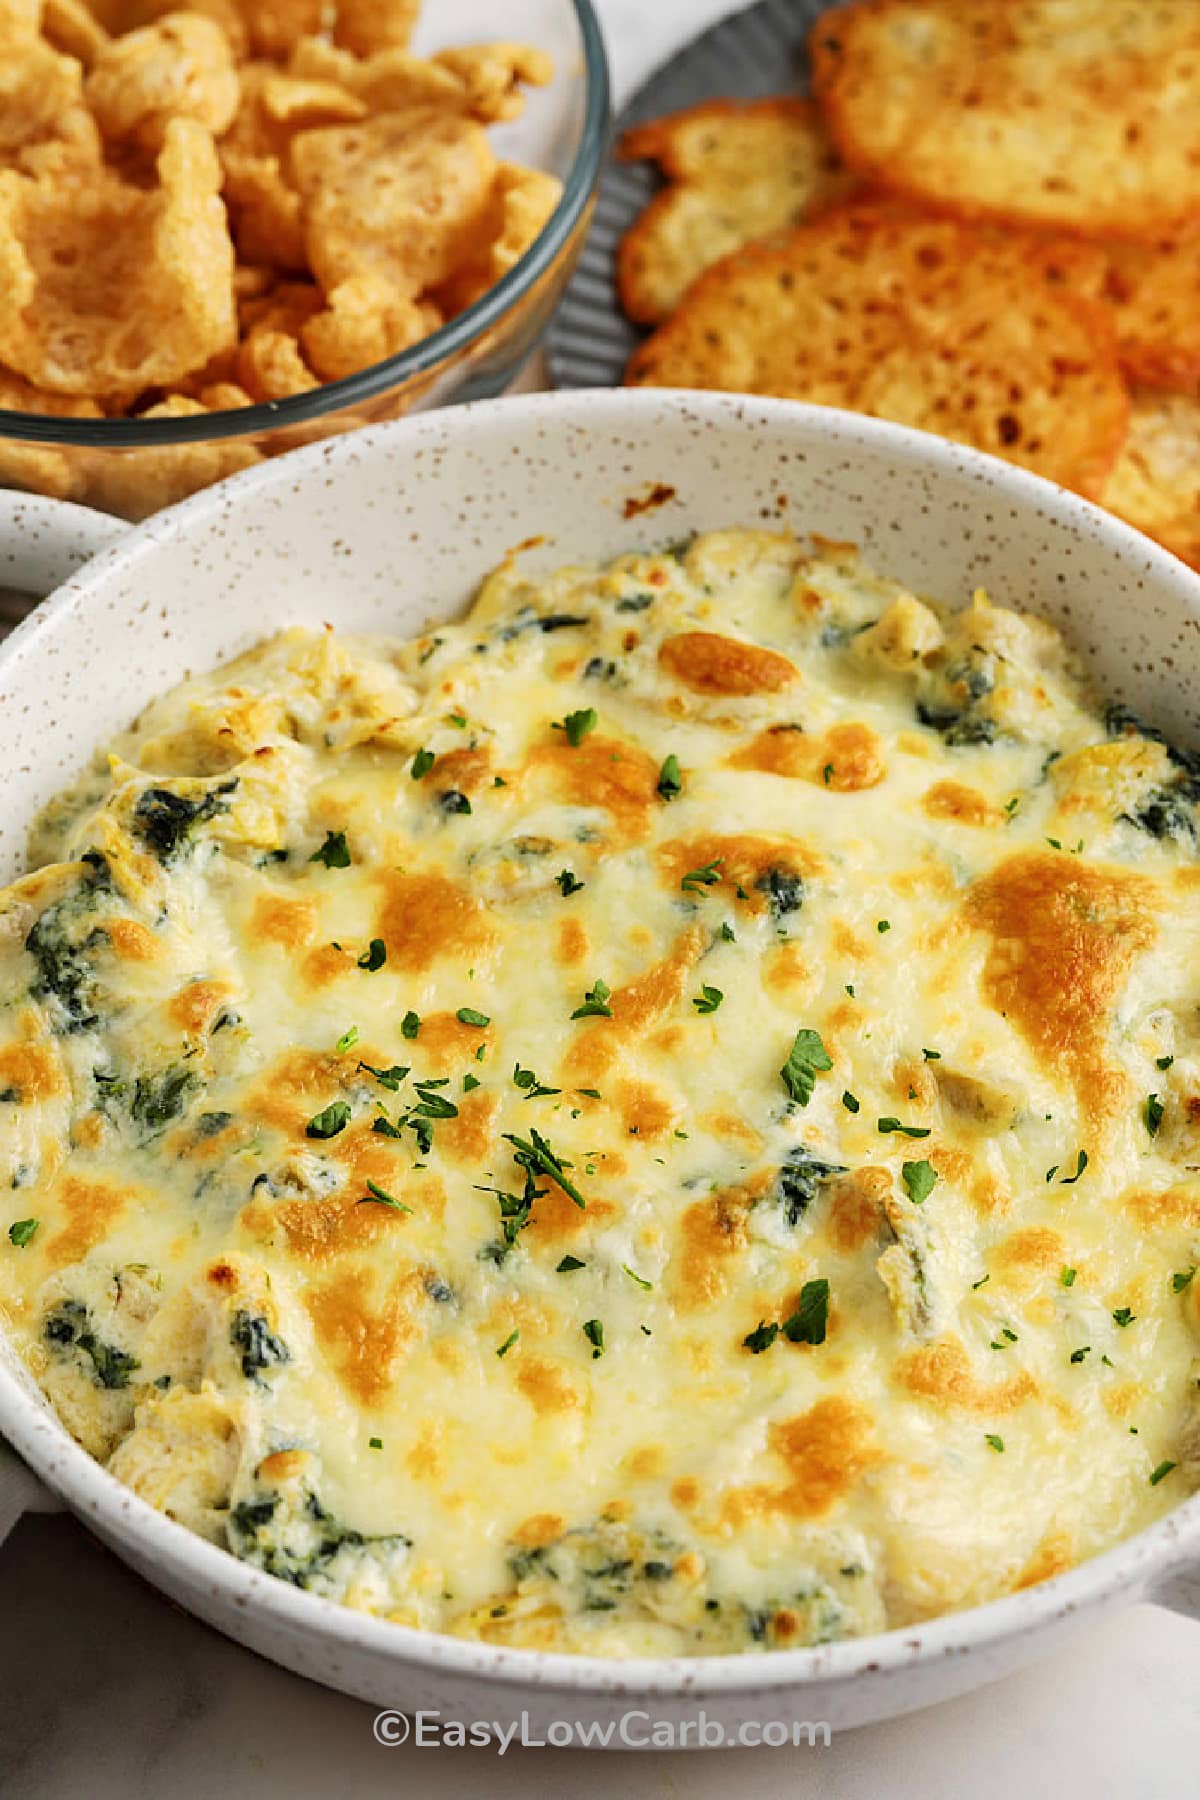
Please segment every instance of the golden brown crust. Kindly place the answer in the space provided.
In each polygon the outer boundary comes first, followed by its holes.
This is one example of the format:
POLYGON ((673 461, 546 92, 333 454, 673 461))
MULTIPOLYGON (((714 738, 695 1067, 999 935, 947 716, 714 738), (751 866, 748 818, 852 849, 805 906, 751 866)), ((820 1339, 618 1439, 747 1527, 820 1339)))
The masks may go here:
POLYGON ((867 0, 822 14, 809 36, 814 91, 838 152, 864 179, 915 201, 941 206, 963 217, 1038 224, 1090 234, 1152 240, 1200 216, 1200 12, 1175 0, 1145 0, 1136 7, 1112 0, 867 0))
POLYGON ((1087 494, 1098 492, 1118 452, 1128 417, 1128 397, 1118 368, 1111 317, 1101 305, 1070 289, 1040 238, 985 231, 889 203, 863 202, 831 208, 818 219, 767 244, 752 245, 719 263, 696 282, 673 317, 632 355, 625 378, 632 385, 696 387, 769 394, 841 406, 941 433, 1021 464, 1087 494))

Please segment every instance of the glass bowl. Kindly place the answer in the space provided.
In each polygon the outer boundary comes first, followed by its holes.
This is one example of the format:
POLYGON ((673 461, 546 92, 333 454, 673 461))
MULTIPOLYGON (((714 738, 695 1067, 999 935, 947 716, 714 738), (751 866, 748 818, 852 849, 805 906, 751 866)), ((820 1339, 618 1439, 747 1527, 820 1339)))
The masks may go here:
MULTIPOLYGON (((530 89, 521 119, 488 130, 497 156, 554 174, 564 187, 555 211, 527 252, 497 284, 459 315, 407 350, 347 377, 285 399, 181 418, 72 419, 0 408, 0 485, 37 491, 137 520, 266 456, 413 411, 497 395, 511 383, 537 344, 577 260, 590 222, 609 134, 610 88, 606 52, 592 0, 505 0, 503 36, 550 52, 555 77, 545 89, 530 89)), ((427 7, 413 44, 417 54, 496 38, 495 0, 437 0, 427 7)))

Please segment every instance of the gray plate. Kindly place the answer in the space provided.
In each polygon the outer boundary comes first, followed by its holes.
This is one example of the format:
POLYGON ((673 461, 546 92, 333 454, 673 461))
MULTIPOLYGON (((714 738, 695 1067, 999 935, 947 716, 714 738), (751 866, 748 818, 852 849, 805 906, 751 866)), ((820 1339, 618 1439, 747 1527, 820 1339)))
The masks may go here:
MULTIPOLYGON (((805 43, 813 22, 828 8, 829 0, 763 0, 715 25, 662 66, 634 96, 616 121, 617 132, 655 117, 714 98, 754 99, 809 90, 805 43)), ((626 361, 645 335, 624 317, 615 288, 615 258, 619 241, 661 184, 651 165, 609 162, 601 179, 594 222, 579 263, 550 328, 546 349, 553 386, 571 388, 621 385, 626 361)))

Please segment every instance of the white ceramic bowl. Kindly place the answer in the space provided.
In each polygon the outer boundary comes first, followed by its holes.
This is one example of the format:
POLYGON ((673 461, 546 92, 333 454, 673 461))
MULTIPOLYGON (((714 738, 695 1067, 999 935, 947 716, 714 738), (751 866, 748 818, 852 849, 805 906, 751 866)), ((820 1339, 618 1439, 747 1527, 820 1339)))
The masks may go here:
MULTIPOLYGON (((644 390, 537 396, 430 414, 310 448, 207 491, 112 543, 113 521, 14 497, 0 505, 0 578, 19 579, 28 554, 47 571, 109 543, 0 649, 0 731, 6 776, 0 795, 0 880, 21 868, 25 831, 33 811, 154 694, 292 621, 411 633, 459 612, 480 577, 513 545, 540 535, 534 566, 668 542, 693 529, 768 521, 859 542, 884 571, 952 601, 984 582, 1001 602, 1040 610, 1082 649, 1106 688, 1183 740, 1200 741, 1200 580, 1175 560, 1088 503, 1016 469, 925 434, 825 409, 733 397, 644 390), (674 497, 653 512, 625 517, 625 501, 665 481, 674 497)), ((386 1706, 466 1719, 612 1722, 630 1711, 678 1723, 703 1711, 735 1740, 745 1722, 819 1719, 838 1729, 912 1709, 994 1678, 1047 1650, 1100 1609, 1153 1597, 1200 1617, 1200 1496, 1103 1556, 1031 1590, 914 1629, 812 1649, 753 1656, 619 1662, 504 1649, 422 1633, 361 1616, 252 1570, 168 1520, 115 1482, 70 1439, 0 1343, 0 1429, 51 1489, 124 1559, 184 1606, 251 1648, 307 1676, 386 1706)))

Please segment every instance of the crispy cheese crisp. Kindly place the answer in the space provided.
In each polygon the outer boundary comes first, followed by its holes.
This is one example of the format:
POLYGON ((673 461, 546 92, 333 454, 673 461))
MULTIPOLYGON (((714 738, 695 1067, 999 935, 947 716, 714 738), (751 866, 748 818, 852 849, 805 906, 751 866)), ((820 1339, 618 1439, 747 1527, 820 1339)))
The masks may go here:
POLYGON ((236 327, 232 289, 233 255, 219 194, 220 169, 210 133, 193 120, 175 119, 168 124, 157 166, 158 186, 146 192, 107 173, 96 185, 73 192, 11 172, 0 173, 0 359, 31 382, 56 392, 83 395, 134 394, 153 384, 168 385, 232 342, 236 327))
POLYGON ((1126 423, 1127 399, 1106 314, 1060 279, 1064 259, 1056 253, 1053 273, 1040 240, 1006 237, 885 205, 862 203, 838 208, 768 244, 752 245, 717 264, 690 289, 679 309, 631 358, 626 378, 633 385, 700 387, 778 395, 848 408, 947 435, 1016 462, 1091 495, 1099 491, 1120 446, 1126 423))
POLYGON ((1200 570, 1200 401, 1196 397, 1140 391, 1134 395, 1128 436, 1100 498, 1103 504, 1194 567, 1200 570))
POLYGON ((742 104, 712 101, 626 131, 618 148, 624 160, 654 160, 669 180, 622 239, 618 259, 618 285, 623 309, 636 323, 655 324, 668 317, 694 279, 715 262, 751 240, 799 223, 812 209, 846 194, 855 183, 836 155, 816 108, 806 100, 778 98, 742 104))
POLYGON ((874 184, 969 215, 988 215, 1138 239, 1153 238, 1200 215, 1200 7, 1183 0, 884 0, 866 1, 822 14, 809 37, 814 86, 835 143, 848 165, 874 184))
POLYGON ((1200 234, 1149 245, 1111 244, 1106 296, 1115 313, 1121 361, 1130 380, 1151 387, 1200 393, 1200 234))

